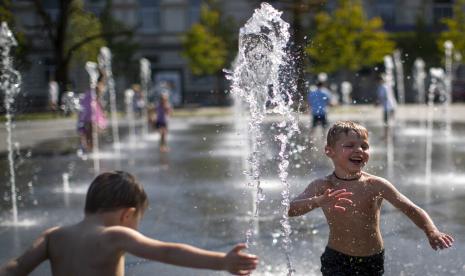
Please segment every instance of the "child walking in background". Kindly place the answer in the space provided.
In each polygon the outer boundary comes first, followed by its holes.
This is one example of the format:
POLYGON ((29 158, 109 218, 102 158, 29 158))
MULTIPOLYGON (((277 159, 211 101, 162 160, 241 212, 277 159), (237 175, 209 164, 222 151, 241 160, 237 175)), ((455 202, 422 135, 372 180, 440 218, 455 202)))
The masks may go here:
POLYGON ((155 112, 156 112, 155 128, 159 131, 160 135, 160 152, 168 152, 169 148, 167 145, 168 123, 167 119, 170 114, 172 110, 169 101, 169 93, 161 93, 160 102, 157 104, 155 112))
POLYGON ((95 106, 93 107, 92 91, 90 90, 86 92, 80 102, 80 111, 78 115, 78 125, 77 127, 80 138, 81 150, 84 152, 88 152, 92 151, 93 147, 93 141, 92 137, 93 133, 93 127, 96 126, 98 131, 101 131, 107 128, 108 123, 103 106, 102 107, 101 98, 105 90, 105 85, 106 81, 104 75, 100 73, 95 90, 96 97, 95 102, 95 106))
POLYGON ((452 246, 454 240, 451 236, 438 230, 428 214, 402 194, 388 180, 367 173, 362 170, 369 160, 370 155, 369 151, 368 132, 365 127, 350 121, 341 121, 334 124, 328 131, 325 153, 333 161, 334 171, 325 177, 315 180, 309 184, 305 191, 292 200, 289 211, 289 216, 301 216, 321 206, 328 224, 330 232, 327 247, 321 258, 321 270, 324 276, 345 275, 349 276, 356 275, 382 275, 384 271, 384 247, 379 225, 381 205, 384 199, 401 211, 424 232, 433 250, 448 248, 452 246))
POLYGON ((310 133, 312 136, 318 124, 321 124, 324 133, 326 130, 328 122, 327 119, 327 107, 332 105, 331 100, 331 94, 329 90, 325 87, 323 82, 319 81, 317 84, 317 89, 309 92, 308 97, 308 104, 310 108, 312 116, 311 120, 310 133))
POLYGON ((217 270, 224 270, 237 275, 249 275, 256 267, 258 260, 256 256, 244 253, 245 244, 237 244, 230 252, 226 253, 205 250, 184 244, 164 242, 147 237, 137 231, 138 225, 148 205, 147 195, 142 187, 131 174, 120 171, 103 173, 94 179, 88 190, 86 198, 84 219, 79 223, 69 226, 50 228, 41 235, 23 255, 12 260, 0 267, 0 275, 27 275, 46 259, 50 260, 53 275, 120 276, 124 275, 124 256, 126 252, 142 258, 179 266, 217 270))

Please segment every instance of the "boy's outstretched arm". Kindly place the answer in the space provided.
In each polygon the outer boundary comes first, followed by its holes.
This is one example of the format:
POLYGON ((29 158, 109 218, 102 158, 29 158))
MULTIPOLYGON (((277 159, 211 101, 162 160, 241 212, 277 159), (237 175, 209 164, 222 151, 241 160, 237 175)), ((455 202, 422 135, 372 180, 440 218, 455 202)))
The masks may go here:
POLYGON ((206 250, 185 244, 179 243, 175 243, 163 242, 149 238, 134 230, 123 227, 112 227, 111 234, 116 245, 119 249, 127 252, 139 257, 162 262, 174 265, 195 268, 218 270, 225 270, 236 275, 248 275, 255 269, 258 262, 257 256, 241 252, 246 248, 245 244, 238 244, 228 253, 219 252, 206 250))
POLYGON ((384 179, 381 181, 382 187, 381 196, 387 200, 395 207, 400 210, 412 220, 419 228, 423 230, 427 237, 431 246, 435 250, 448 248, 452 246, 454 239, 450 235, 443 233, 439 231, 430 217, 424 210, 416 205, 405 196, 398 191, 391 183, 384 179))
POLYGON ((318 207, 327 207, 336 211, 345 211, 346 209, 338 204, 343 203, 352 204, 351 200, 346 197, 352 196, 352 192, 348 192, 344 189, 338 190, 324 189, 321 183, 318 180, 313 182, 308 186, 304 192, 303 192, 291 201, 288 213, 289 217, 295 216, 299 216, 307 213, 318 207))
POLYGON ((11 260, 5 264, 0 267, 0 276, 5 276, 9 275, 14 276, 18 276, 27 275, 34 270, 37 266, 48 258, 47 246, 49 233, 50 234, 59 227, 54 227, 56 228, 51 228, 42 233, 33 243, 31 247, 24 253, 20 256, 16 258, 11 260))

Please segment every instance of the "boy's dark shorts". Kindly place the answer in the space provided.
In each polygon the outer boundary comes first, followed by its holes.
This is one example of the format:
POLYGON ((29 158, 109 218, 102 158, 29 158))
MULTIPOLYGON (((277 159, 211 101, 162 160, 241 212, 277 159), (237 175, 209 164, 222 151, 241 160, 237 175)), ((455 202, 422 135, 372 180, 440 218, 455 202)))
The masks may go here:
POLYGON ((322 114, 320 115, 313 115, 312 126, 312 127, 316 127, 319 124, 321 124, 325 129, 328 123, 327 121, 326 114, 322 114))
POLYGON ((324 276, 352 276, 356 275, 365 276, 379 276, 384 274, 384 250, 376 255, 359 257, 347 255, 327 247, 321 257, 321 271, 324 276))

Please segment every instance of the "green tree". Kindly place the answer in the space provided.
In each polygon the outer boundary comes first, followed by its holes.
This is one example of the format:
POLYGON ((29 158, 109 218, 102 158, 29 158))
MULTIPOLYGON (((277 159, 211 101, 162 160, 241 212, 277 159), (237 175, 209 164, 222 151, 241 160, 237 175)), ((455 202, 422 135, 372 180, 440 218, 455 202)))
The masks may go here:
POLYGON ((30 47, 28 42, 24 33, 16 29, 15 23, 15 19, 12 11, 11 0, 2 0, 0 3, 0 22, 6 22, 14 34, 15 38, 18 42, 18 46, 13 48, 12 50, 14 57, 15 63, 15 67, 19 69, 28 65, 27 55, 30 47))
POLYGON ((338 6, 332 13, 324 12, 318 13, 315 18, 315 33, 306 51, 312 62, 311 71, 332 73, 339 72, 345 73, 358 70, 365 66, 371 66, 383 61, 384 56, 391 53, 394 49, 394 43, 390 41, 387 34, 383 29, 383 21, 378 17, 367 19, 360 0, 339 0, 338 6))
POLYGON ((447 30, 443 31, 440 35, 438 42, 438 48, 444 53, 444 43, 447 39, 453 42, 455 51, 457 51, 465 58, 465 0, 456 0, 453 9, 453 14, 452 18, 445 18, 442 22, 447 26, 447 30))
POLYGON ((95 60, 100 47, 106 44, 102 38, 105 36, 116 36, 125 35, 129 32, 122 30, 112 33, 104 33, 100 21, 92 14, 84 10, 82 0, 58 0, 54 2, 57 6, 57 13, 55 19, 51 17, 44 5, 44 1, 40 0, 32 0, 36 10, 42 21, 42 26, 51 44, 53 52, 56 67, 55 74, 55 80, 60 84, 59 102, 61 105, 61 97, 67 85, 69 76, 69 70, 72 63, 85 60, 95 60))
POLYGON ((217 0, 211 0, 202 3, 199 23, 195 23, 184 35, 182 39, 183 47, 182 55, 187 61, 190 69, 193 74, 198 76, 207 75, 216 75, 216 92, 219 97, 219 91, 220 81, 223 79, 222 74, 222 69, 228 66, 235 55, 237 45, 234 34, 235 24, 232 18, 228 17, 224 17, 217 0))
POLYGON ((84 10, 83 3, 81 0, 74 0, 71 5, 71 9, 75 11, 71 14, 67 33, 72 35, 66 36, 65 50, 68 54, 72 66, 80 66, 87 61, 92 61, 96 62, 100 48, 106 45, 106 43, 102 35, 102 26, 98 18, 93 14, 84 10), (77 47, 81 41, 82 37, 96 37, 77 47))

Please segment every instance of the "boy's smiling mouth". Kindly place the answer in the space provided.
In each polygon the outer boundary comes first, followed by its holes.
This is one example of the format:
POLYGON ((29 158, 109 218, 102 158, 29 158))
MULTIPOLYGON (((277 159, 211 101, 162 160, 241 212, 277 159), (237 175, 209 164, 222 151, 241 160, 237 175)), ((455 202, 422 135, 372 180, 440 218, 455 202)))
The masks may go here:
POLYGON ((363 159, 360 157, 351 157, 350 156, 349 161, 357 165, 359 165, 363 164, 363 159))

